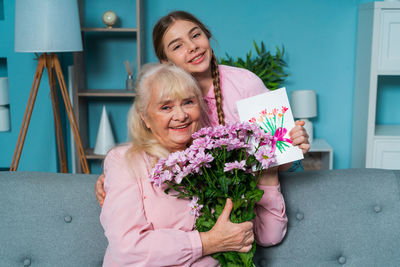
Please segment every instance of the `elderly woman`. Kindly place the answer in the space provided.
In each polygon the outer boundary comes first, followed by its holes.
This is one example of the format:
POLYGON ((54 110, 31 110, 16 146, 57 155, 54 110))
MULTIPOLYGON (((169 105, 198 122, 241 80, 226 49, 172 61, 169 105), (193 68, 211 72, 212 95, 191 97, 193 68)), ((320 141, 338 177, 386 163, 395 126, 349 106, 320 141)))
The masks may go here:
MULTIPOLYGON (((230 222, 229 217, 233 203, 228 199, 224 210, 214 227, 209 231, 200 233, 194 229, 196 217, 190 213, 189 201, 165 194, 162 188, 155 187, 148 179, 151 170, 158 158, 165 157, 168 153, 185 149, 191 141, 191 135, 201 127, 208 124, 207 109, 203 101, 202 93, 193 77, 178 67, 165 64, 157 64, 145 67, 139 77, 135 102, 129 113, 128 123, 131 143, 114 149, 107 154, 104 167, 106 196, 100 219, 109 242, 104 261, 104 266, 215 266, 219 263, 209 255, 218 252, 231 251, 246 252, 250 250, 254 238, 253 229, 256 234, 256 240, 262 244, 280 241, 286 230, 286 216, 279 211, 285 208, 281 194, 267 192, 258 204, 256 211, 257 217, 256 221, 236 224, 230 222)), ((268 175, 264 175, 260 183, 268 179, 268 175)), ((261 189, 269 190, 267 186, 259 185, 261 189)))

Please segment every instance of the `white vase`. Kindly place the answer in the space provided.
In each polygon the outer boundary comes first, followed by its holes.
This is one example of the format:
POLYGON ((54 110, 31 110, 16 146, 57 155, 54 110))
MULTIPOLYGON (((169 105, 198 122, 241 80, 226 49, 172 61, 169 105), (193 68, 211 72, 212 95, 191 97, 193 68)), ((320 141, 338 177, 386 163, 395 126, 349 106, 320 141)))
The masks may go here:
POLYGON ((96 140, 96 144, 94 150, 94 154, 102 155, 106 155, 109 150, 115 146, 114 136, 113 135, 112 130, 106 110, 105 106, 103 106, 102 114, 100 122, 97 136, 96 140))
POLYGON ((8 78, 6 77, 0 77, 0 105, 5 105, 9 104, 9 91, 8 78))

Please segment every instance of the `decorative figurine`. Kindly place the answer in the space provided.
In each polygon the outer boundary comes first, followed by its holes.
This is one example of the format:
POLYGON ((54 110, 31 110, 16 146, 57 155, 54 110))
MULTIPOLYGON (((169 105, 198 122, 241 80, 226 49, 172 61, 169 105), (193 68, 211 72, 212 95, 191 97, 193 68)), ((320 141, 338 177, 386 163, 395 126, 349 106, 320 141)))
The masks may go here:
POLYGON ((124 63, 127 73, 126 86, 126 90, 134 91, 135 87, 135 81, 133 75, 134 67, 133 63, 131 66, 128 60, 127 59, 124 63))
POLYGON ((109 10, 103 13, 102 19, 105 25, 107 25, 108 28, 112 28, 115 24, 117 21, 117 16, 115 12, 111 10, 109 10))

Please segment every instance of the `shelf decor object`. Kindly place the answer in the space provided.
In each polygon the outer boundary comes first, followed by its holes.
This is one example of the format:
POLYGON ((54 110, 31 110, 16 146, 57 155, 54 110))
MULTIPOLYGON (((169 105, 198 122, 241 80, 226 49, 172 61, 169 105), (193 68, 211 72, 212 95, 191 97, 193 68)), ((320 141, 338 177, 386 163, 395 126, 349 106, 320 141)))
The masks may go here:
MULTIPOLYGON (((354 94, 352 140, 351 168, 371 168, 400 169, 400 124, 396 123, 390 124, 379 124, 377 118, 378 99, 382 94, 382 81, 389 77, 400 77, 400 1, 382 1, 360 4, 358 12, 358 21, 354 94)), ((398 114, 399 105, 393 105, 388 108, 391 114, 398 114)))
POLYGON ((112 28, 116 23, 118 18, 115 12, 111 10, 109 10, 103 13, 102 19, 104 23, 108 28, 112 28))
POLYGON ((9 91, 8 78, 6 77, 0 77, 0 132, 10 131, 10 120, 9 101, 9 91))
POLYGON ((56 52, 67 52, 82 51, 82 43, 77 0, 38 0, 34 1, 16 0, 15 5, 15 52, 25 52, 42 53, 38 58, 38 63, 33 83, 18 139, 11 166, 10 171, 16 171, 18 166, 26 135, 41 79, 44 69, 47 69, 50 90, 55 124, 55 131, 58 157, 60 165, 61 172, 68 172, 64 141, 61 124, 56 82, 55 76, 56 76, 64 102, 71 128, 73 132, 76 145, 84 172, 89 174, 89 170, 85 154, 68 93, 59 60, 56 52))
POLYGON ((132 63, 131 65, 127 59, 124 63, 127 73, 126 86, 126 90, 134 91, 135 87, 135 81, 133 75, 134 67, 132 63))
POLYGON ((313 141, 313 124, 309 119, 317 116, 317 105, 316 92, 312 90, 297 90, 291 92, 291 105, 294 117, 298 119, 303 120, 305 123, 304 127, 307 132, 309 136, 310 145, 313 141))
POLYGON ((115 142, 110 122, 107 113, 105 106, 103 106, 102 114, 101 117, 97 136, 96 140, 96 144, 94 150, 94 154, 101 155, 106 155, 109 150, 115 146, 115 142))

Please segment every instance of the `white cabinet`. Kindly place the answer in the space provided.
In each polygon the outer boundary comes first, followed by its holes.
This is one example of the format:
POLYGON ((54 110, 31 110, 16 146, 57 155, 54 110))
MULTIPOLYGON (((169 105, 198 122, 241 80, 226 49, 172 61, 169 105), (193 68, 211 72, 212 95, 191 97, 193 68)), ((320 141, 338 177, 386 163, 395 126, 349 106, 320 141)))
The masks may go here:
MULTIPOLYGON (((384 1, 382 2, 372 2, 363 4, 359 6, 355 83, 352 138, 352 161, 351 166, 354 168, 379 168, 400 169, 400 125, 379 125, 377 122, 377 99, 380 92, 379 87, 379 83, 384 77, 393 76, 400 76, 400 2, 394 2, 384 1)), ((400 105, 390 107, 399 110, 400 105)), ((400 83, 397 88, 400 90, 400 83)))
POLYGON ((373 164, 372 168, 395 169, 400 169, 400 138, 389 138, 385 137, 381 139, 377 138, 375 141, 374 146, 373 164))
POLYGON ((386 9, 382 8, 381 13, 381 20, 380 31, 382 34, 380 39, 379 50, 379 72, 384 73, 382 74, 392 71, 398 71, 400 64, 400 8, 386 9))

